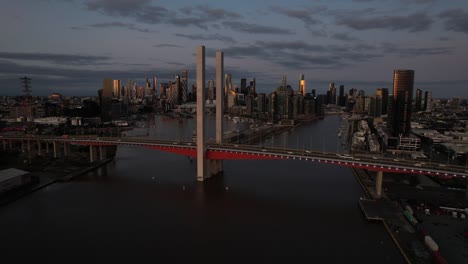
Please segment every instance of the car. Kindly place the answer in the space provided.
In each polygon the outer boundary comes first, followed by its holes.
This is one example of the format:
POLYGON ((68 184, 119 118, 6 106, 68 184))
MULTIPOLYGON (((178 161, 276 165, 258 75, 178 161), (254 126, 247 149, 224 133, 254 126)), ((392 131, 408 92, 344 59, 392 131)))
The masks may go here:
POLYGON ((235 147, 239 147, 236 143, 234 146, 235 147))
POLYGON ((440 167, 445 167, 447 166, 443 164, 439 164, 440 167))
POLYGON ((398 159, 393 159, 393 161, 397 162, 401 161, 398 159))
POLYGON ((262 152, 266 152, 267 150, 266 149, 262 149, 262 152))
POLYGON ((354 158, 354 160, 359 161, 361 159, 359 158, 354 158))
POLYGON ((422 167, 423 166, 419 163, 415 163, 414 166, 418 167, 422 167))
POLYGON ((288 151, 287 154, 293 154, 293 152, 288 151))
POLYGON ((311 152, 312 151, 306 150, 305 151, 305 152, 310 154, 311 152))
POLYGON ((372 159, 377 160, 378 158, 374 156, 373 155, 372 159))
POLYGON ((193 144, 190 142, 185 144, 189 145, 187 146, 191 146, 193 144))

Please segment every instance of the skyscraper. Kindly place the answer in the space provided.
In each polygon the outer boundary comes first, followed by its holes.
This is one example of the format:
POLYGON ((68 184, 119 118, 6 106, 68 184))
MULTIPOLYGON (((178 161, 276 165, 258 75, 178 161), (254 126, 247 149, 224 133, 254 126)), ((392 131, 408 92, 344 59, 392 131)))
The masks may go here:
POLYGON ((378 88, 376 94, 382 98, 382 105, 381 114, 383 115, 387 115, 388 111, 388 109, 389 103, 388 105, 389 100, 389 96, 388 89, 386 88, 378 88))
POLYGON ((306 82, 304 78, 304 74, 300 74, 299 87, 299 91, 304 97, 306 94, 306 82))
POLYGON ((245 95, 247 94, 247 91, 246 80, 247 79, 243 78, 241 80, 241 93, 245 95))
POLYGON ((331 104, 336 104, 336 92, 335 85, 332 81, 330 84, 329 82, 328 94, 327 92, 328 98, 328 103, 331 104))
POLYGON ((344 89, 344 85, 340 85, 339 88, 339 100, 338 102, 339 106, 344 106, 345 104, 344 89))
POLYGON ((417 89, 416 91, 415 102, 415 112, 423 111, 422 110, 422 91, 421 89, 417 89))
POLYGON ((152 92, 153 96, 157 96, 157 78, 155 75, 152 79, 153 81, 153 85, 152 90, 153 90, 152 92))
POLYGON ((214 84, 214 80, 209 80, 208 83, 208 87, 207 94, 205 94, 205 97, 206 99, 211 101, 212 102, 215 98, 214 90, 215 88, 214 84))
POLYGON ((181 99, 183 104, 185 104, 188 100, 187 83, 188 85, 188 73, 187 69, 186 69, 182 71, 181 87, 181 99))
POLYGON ((256 81, 254 77, 252 81, 250 81, 250 87, 248 93, 251 94, 255 94, 256 92, 256 81))
POLYGON ((232 83, 231 74, 225 74, 225 95, 227 95, 232 89, 232 83))
POLYGON ((121 81, 119 80, 113 80, 113 88, 112 93, 113 91, 113 97, 116 98, 120 98, 120 93, 121 81))
POLYGON ((427 112, 431 112, 432 106, 432 93, 431 91, 427 91, 425 92, 424 105, 424 111, 427 112))
POLYGON ((414 70, 399 69, 394 70, 393 88, 392 113, 391 123, 392 127, 392 134, 395 136, 408 136, 411 128, 410 125, 412 110, 412 99, 414 80, 414 70))

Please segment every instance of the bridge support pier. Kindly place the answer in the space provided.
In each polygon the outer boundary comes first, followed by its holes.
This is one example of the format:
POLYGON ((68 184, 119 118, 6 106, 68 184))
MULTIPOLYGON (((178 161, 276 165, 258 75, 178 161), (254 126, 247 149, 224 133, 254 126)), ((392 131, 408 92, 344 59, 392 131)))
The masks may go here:
POLYGON ((382 188, 383 176, 383 172, 381 171, 377 171, 376 182, 376 193, 378 198, 380 198, 382 194, 382 188))
POLYGON ((60 143, 56 141, 53 141, 53 152, 54 158, 58 158, 59 152, 59 147, 60 143))
POLYGON ((27 140, 27 149, 30 154, 31 151, 31 141, 29 140, 27 140))
POLYGON ((12 142, 10 139, 8 143, 9 143, 9 150, 12 150, 13 149, 12 142))
POLYGON ((25 151, 25 145, 24 147, 25 144, 23 140, 21 142, 21 149, 23 154, 25 151))
POLYGON ((96 161, 97 155, 96 147, 91 145, 89 146, 90 150, 90 161, 91 163, 95 161, 96 161))
POLYGON ((49 142, 46 141, 45 143, 46 149, 46 154, 49 154, 49 142))
POLYGON ((4 140, 2 140, 3 145, 3 149, 5 152, 6 148, 6 141, 4 140))
POLYGON ((63 148, 64 156, 67 156, 70 152, 70 144, 66 142, 63 143, 63 148))
POLYGON ((41 156, 42 156, 42 145, 41 141, 37 141, 38 149, 38 155, 41 156))
POLYGON ((100 160, 104 160, 107 156, 107 147, 105 146, 99 146, 99 156, 100 160))
POLYGON ((468 202, 468 178, 466 178, 466 185, 465 200, 467 200, 468 202))

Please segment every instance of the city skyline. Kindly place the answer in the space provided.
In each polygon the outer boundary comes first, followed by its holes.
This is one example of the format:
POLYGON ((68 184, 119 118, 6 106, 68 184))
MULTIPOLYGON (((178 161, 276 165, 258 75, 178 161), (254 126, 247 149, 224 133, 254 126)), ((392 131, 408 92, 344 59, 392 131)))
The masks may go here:
POLYGON ((124 85, 129 79, 144 83, 145 78, 158 77, 158 82, 171 80, 183 70, 188 69, 188 88, 195 82, 195 47, 204 44, 207 48, 207 80, 214 79, 215 49, 225 53, 225 73, 232 75, 232 84, 240 86, 241 78, 256 79, 257 91, 269 93, 281 84, 281 76, 286 75, 293 89, 298 90, 299 75, 304 73, 308 92, 314 89, 319 93, 325 93, 330 82, 345 86, 345 92, 352 88, 374 94, 377 88, 392 88, 393 69, 415 69, 414 88, 432 92, 434 98, 466 97, 464 90, 468 83, 463 73, 468 56, 467 47, 467 29, 468 5, 465 1, 416 0, 320 1, 315 2, 295 1, 286 4, 279 1, 272 1, 266 6, 251 2, 221 3, 213 1, 198 2, 178 1, 163 3, 148 0, 128 1, 95 0, 91 1, 32 1, 24 0, 2 5, 0 33, 5 37, 0 45, 0 83, 4 95, 20 95, 21 87, 19 78, 25 75, 32 78, 32 95, 46 95, 56 91, 66 95, 95 95, 104 78, 120 79, 124 85))

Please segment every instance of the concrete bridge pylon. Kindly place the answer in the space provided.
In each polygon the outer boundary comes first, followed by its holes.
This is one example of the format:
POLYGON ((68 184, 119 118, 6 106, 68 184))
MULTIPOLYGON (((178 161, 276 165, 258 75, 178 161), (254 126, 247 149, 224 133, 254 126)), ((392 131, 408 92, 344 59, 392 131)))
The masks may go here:
MULTIPOLYGON (((204 90, 205 84, 205 46, 197 46, 197 67, 196 76, 197 90, 196 94, 197 98, 197 104, 196 108, 197 114, 197 138, 196 142, 197 146, 197 181, 202 181, 223 171, 223 165, 221 160, 207 160, 206 156, 205 133, 205 94, 204 90)), ((223 52, 218 51, 216 54, 216 143, 222 144, 223 128, 224 100, 223 76, 224 60, 223 52)))

